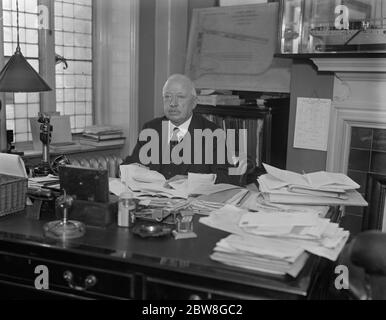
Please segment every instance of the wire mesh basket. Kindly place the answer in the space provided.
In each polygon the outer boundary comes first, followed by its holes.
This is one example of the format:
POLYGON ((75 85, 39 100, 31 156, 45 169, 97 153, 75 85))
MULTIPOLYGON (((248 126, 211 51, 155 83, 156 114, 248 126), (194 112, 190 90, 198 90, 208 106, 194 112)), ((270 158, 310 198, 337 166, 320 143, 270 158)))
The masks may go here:
POLYGON ((6 215, 24 210, 26 201, 26 196, 28 181, 29 180, 25 178, 12 176, 0 174, 0 216, 4 216, 6 215))

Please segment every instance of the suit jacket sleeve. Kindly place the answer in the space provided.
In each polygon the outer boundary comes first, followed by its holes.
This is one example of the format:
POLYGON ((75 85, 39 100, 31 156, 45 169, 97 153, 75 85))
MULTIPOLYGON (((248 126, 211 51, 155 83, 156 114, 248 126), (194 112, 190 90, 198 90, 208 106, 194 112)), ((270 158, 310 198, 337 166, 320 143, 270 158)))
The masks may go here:
POLYGON ((219 183, 223 183, 237 185, 241 185, 241 179, 240 175, 231 175, 229 174, 229 170, 232 166, 228 162, 227 153, 227 149, 225 146, 225 164, 219 164, 217 158, 217 147, 215 143, 214 145, 214 163, 212 166, 211 171, 217 175, 216 181, 217 185, 219 183))
MULTIPOLYGON (((228 163, 228 151, 225 143, 225 156, 224 154, 225 163, 221 162, 217 159, 217 143, 213 143, 213 158, 214 160, 210 170, 213 173, 217 174, 216 183, 224 183, 236 185, 241 185, 241 179, 240 175, 229 175, 229 169, 233 166, 228 163)), ((213 131, 220 128, 220 127, 211 122, 208 123, 207 120, 204 120, 205 123, 204 128, 209 128, 213 131)))
MULTIPOLYGON (((122 164, 125 165, 135 163, 139 163, 140 165, 139 154, 140 150, 142 146, 147 142, 143 141, 140 141, 138 136, 136 145, 135 146, 133 150, 132 154, 126 157, 122 164)), ((142 128, 142 130, 146 129, 148 127, 146 123, 142 128)))

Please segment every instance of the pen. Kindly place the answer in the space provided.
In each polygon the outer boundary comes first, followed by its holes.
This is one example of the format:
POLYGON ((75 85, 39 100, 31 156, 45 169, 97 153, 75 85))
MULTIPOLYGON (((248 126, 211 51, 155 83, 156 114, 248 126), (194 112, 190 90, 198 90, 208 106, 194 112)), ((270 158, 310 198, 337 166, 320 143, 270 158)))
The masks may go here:
POLYGON ((244 200, 247 195, 249 195, 249 191, 247 191, 238 202, 237 205, 241 205, 243 200, 244 200))

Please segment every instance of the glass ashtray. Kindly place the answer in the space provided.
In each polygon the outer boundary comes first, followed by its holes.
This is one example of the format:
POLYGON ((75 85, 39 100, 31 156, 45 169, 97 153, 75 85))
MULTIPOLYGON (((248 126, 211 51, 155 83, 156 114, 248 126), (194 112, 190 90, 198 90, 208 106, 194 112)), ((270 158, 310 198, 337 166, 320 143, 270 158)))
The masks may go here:
POLYGON ((173 229, 169 226, 161 225, 163 224, 145 224, 141 223, 143 224, 136 224, 133 228, 132 232, 135 234, 140 236, 144 238, 153 237, 158 237, 170 235, 173 229))
POLYGON ((81 222, 69 220, 65 222, 62 220, 58 220, 56 221, 52 221, 47 223, 43 226, 44 234, 46 237, 63 240, 80 238, 80 237, 84 236, 85 232, 85 225, 81 222))

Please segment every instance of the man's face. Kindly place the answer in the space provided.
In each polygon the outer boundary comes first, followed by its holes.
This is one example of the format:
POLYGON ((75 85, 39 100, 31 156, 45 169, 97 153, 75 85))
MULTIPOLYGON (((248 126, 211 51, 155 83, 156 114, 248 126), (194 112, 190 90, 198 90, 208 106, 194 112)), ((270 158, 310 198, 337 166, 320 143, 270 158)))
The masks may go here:
POLYGON ((166 84, 163 95, 164 107, 164 111, 165 115, 174 125, 178 126, 182 124, 192 116, 193 110, 196 105, 196 98, 192 94, 192 90, 189 84, 181 81, 171 80, 166 84))

